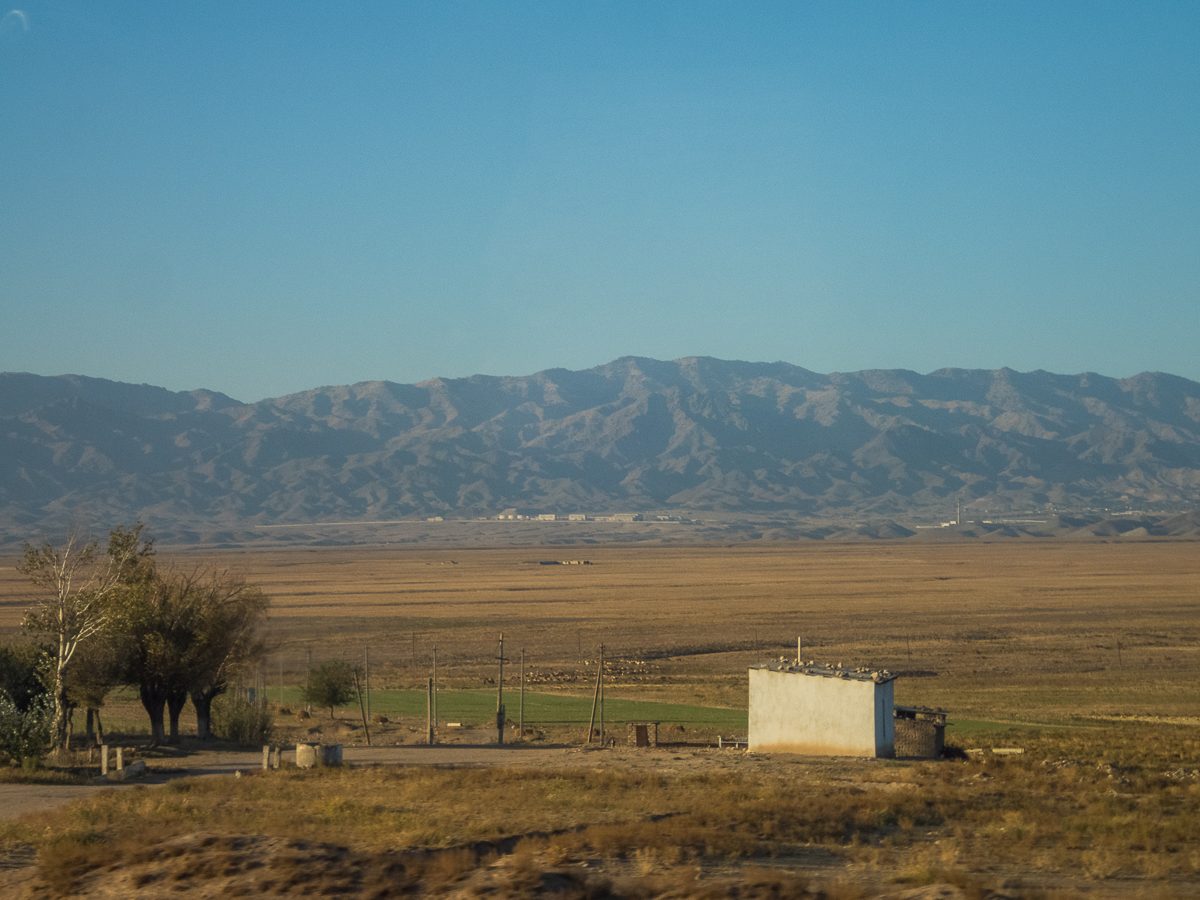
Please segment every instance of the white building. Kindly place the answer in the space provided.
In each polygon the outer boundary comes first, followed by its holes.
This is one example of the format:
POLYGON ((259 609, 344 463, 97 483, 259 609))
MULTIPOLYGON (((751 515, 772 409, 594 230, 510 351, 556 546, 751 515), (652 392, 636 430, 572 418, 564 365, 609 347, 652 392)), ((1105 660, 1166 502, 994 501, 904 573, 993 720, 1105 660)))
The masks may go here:
POLYGON ((826 755, 893 757, 895 753, 894 697, 893 683, 896 676, 885 670, 847 669, 834 665, 781 661, 752 666, 749 672, 749 747, 750 751, 826 755))

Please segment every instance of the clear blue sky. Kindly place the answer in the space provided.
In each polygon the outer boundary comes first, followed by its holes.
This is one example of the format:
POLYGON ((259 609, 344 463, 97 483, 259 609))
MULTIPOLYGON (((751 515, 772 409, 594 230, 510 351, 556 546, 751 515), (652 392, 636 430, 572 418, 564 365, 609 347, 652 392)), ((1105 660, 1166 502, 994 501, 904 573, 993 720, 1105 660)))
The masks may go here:
POLYGON ((0 370, 82 374, 180 389, 207 387, 250 401, 328 384, 592 367, 623 355, 783 360, 822 372, 901 367, 925 372, 948 366, 1130 375, 1149 369, 1200 379, 1200 2, 627 2, 145 3, 21 0, 0 19, 0 370))

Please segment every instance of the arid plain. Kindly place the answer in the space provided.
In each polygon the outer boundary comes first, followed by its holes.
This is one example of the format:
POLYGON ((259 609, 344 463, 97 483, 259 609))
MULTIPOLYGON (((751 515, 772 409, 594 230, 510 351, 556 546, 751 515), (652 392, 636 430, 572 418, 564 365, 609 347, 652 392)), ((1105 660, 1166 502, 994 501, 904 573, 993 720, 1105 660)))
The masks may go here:
MULTIPOLYGON (((235 779, 178 779, 161 791, 105 792, 62 812, 25 819, 0 831, 11 872, 0 883, 39 897, 204 896, 319 892, 359 897, 692 897, 905 898, 1196 897, 1200 888, 1200 542, 958 542, 471 549, 326 549, 161 555, 178 566, 214 565, 240 570, 272 595, 272 653, 260 672, 268 686, 300 684, 307 659, 369 657, 376 687, 424 687, 435 647, 445 689, 492 687, 500 632, 511 662, 525 650, 532 690, 589 695, 600 643, 610 661, 607 697, 745 708, 747 667, 760 659, 794 654, 798 635, 808 658, 898 671, 896 702, 946 708, 958 747, 1021 747, 1018 757, 980 753, 948 761, 821 760, 714 750, 561 751, 563 764, 489 770, 395 766, 282 772, 235 779)), ((0 573, 0 628, 14 630, 32 595, 9 565, 0 573)))
MULTIPOLYGON (((341 656, 358 662, 369 648, 373 683, 378 688, 424 686, 436 645, 441 682, 447 687, 483 687, 495 674, 498 636, 504 633, 507 656, 514 661, 523 648, 538 689, 585 691, 601 643, 616 669, 606 695, 744 708, 747 666, 767 657, 794 656, 798 636, 809 658, 900 671, 896 702, 944 707, 958 718, 1053 723, 1080 717, 1196 717, 1200 679, 1200 542, 959 542, 916 544, 895 542, 702 546, 594 546, 452 550, 371 548, 161 554, 162 560, 183 567, 214 565, 241 571, 270 594, 272 651, 263 675, 269 685, 301 683, 306 661, 341 656)), ((15 630, 33 595, 9 561, 0 570, 0 633, 15 630)))

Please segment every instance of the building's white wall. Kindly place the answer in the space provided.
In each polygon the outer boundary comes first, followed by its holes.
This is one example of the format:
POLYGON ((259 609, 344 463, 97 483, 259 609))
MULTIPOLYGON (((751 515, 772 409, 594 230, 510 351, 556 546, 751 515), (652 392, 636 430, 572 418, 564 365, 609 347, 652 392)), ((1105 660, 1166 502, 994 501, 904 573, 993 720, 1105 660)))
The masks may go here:
POLYGON ((894 755, 893 682, 880 683, 846 678, 834 678, 765 669, 750 669, 749 750, 829 755, 889 756, 894 755))

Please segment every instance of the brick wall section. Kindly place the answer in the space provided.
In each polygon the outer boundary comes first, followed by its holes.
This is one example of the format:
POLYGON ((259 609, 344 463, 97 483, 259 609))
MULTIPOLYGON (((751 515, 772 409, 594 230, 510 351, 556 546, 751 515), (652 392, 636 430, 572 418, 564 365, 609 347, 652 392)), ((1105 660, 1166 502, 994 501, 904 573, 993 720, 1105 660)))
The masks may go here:
POLYGON ((944 725, 926 719, 914 718, 902 718, 898 716, 895 720, 895 757, 940 758, 944 748, 944 725))

